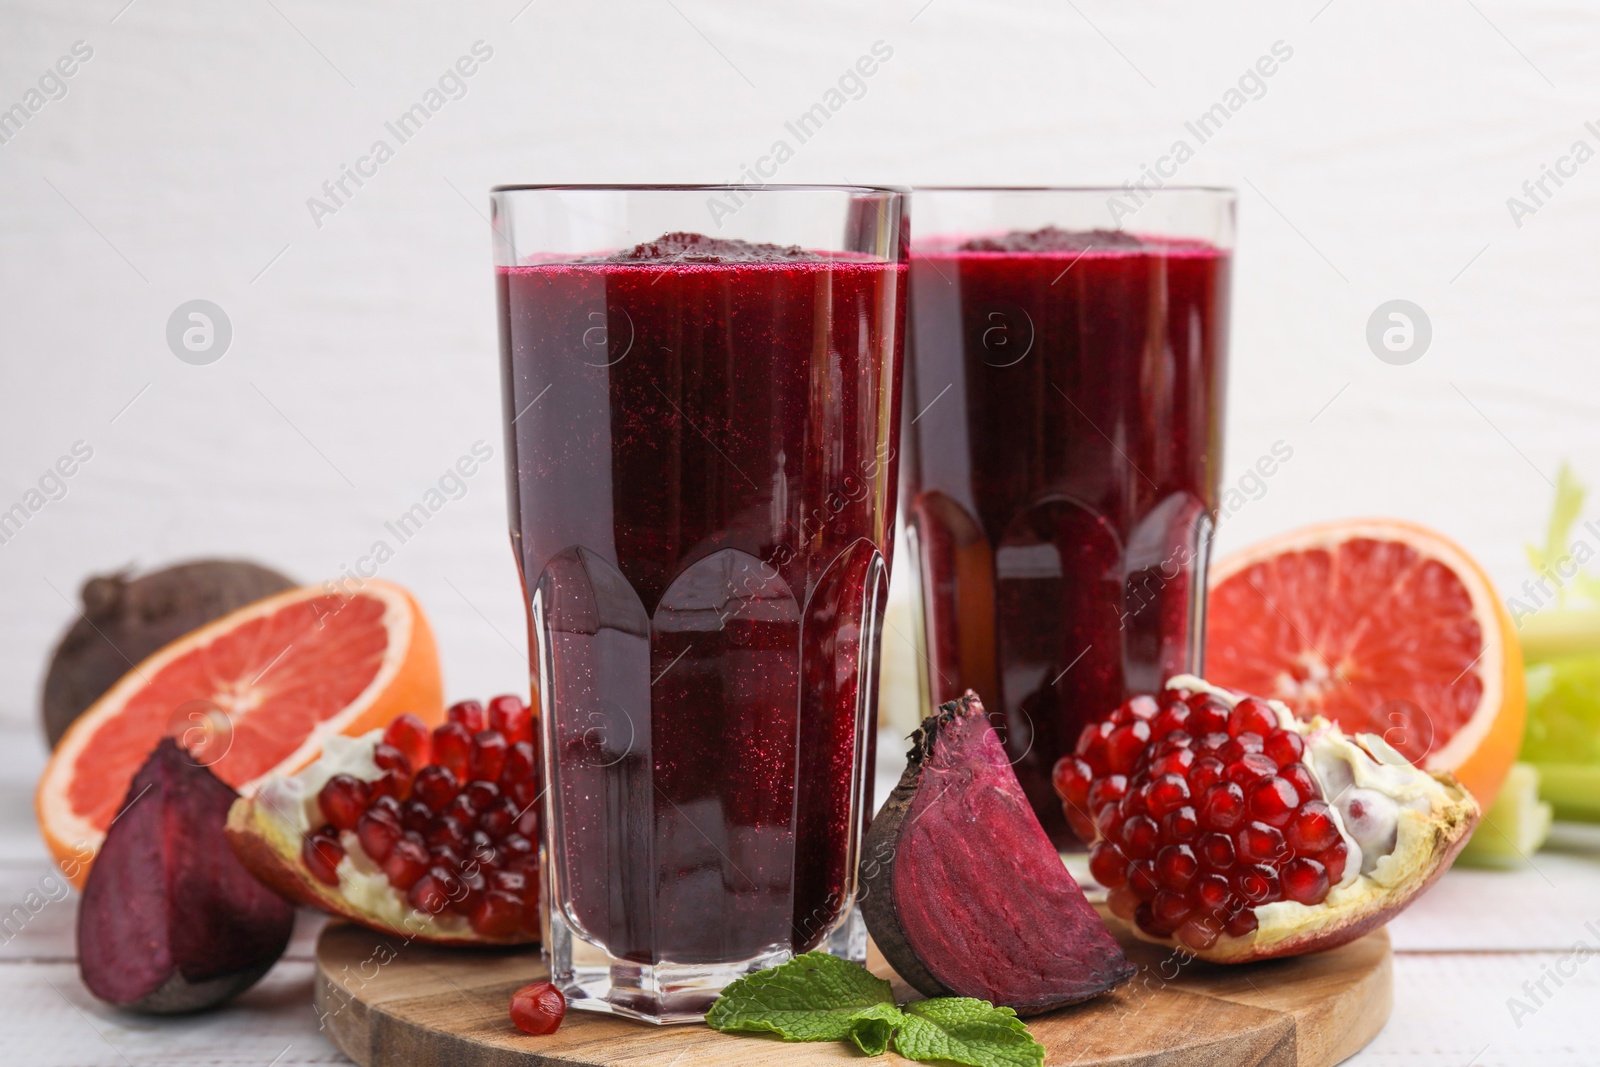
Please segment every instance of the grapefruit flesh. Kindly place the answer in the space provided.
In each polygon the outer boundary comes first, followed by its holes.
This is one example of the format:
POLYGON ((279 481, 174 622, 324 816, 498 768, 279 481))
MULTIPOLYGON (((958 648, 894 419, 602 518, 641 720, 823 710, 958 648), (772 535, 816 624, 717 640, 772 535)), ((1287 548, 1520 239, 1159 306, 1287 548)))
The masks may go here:
POLYGON ((315 758, 328 735, 364 733, 409 710, 431 725, 443 721, 442 689, 434 637, 414 600, 400 587, 374 580, 352 595, 330 594, 319 588, 294 589, 247 606, 169 644, 129 671, 73 725, 53 754, 35 796, 44 839, 70 878, 79 885, 107 827, 117 816, 135 772, 164 736, 173 735, 219 778, 246 796, 269 774, 293 772, 315 758))
POLYGON ((1427 771, 1451 771, 1485 807, 1492 801, 1516 756, 1525 716, 1521 654, 1512 624, 1485 573, 1462 549, 1433 531, 1390 519, 1324 524, 1290 532, 1231 556, 1212 568, 1207 621, 1206 671, 1216 685, 1281 699, 1305 717, 1322 713, 1348 733, 1374 732, 1427 771))

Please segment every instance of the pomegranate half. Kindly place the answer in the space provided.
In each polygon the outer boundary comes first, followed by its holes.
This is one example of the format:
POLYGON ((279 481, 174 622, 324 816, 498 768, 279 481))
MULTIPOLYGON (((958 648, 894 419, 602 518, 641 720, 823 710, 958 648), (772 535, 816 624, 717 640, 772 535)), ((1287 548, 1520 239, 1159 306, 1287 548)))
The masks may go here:
POLYGON ((1180 946, 1208 961, 1239 962, 1301 954, 1342 945, 1384 924, 1448 868, 1479 818, 1478 804, 1449 774, 1420 771, 1377 734, 1346 735, 1323 717, 1300 721, 1285 704, 1227 691, 1192 675, 1172 677, 1160 695, 1131 697, 1108 720, 1084 728, 1075 753, 1057 762, 1053 779, 1074 830, 1093 843, 1089 869, 1108 892, 1108 908, 1143 940, 1180 946))
POLYGON ((386 730, 328 740, 319 759, 295 775, 274 777, 230 809, 226 830, 232 849, 256 877, 292 900, 410 940, 457 945, 516 944, 538 940, 540 930, 538 836, 539 769, 529 710, 516 696, 499 696, 488 704, 467 700, 450 707, 446 722, 431 732, 415 716, 401 715, 386 730))

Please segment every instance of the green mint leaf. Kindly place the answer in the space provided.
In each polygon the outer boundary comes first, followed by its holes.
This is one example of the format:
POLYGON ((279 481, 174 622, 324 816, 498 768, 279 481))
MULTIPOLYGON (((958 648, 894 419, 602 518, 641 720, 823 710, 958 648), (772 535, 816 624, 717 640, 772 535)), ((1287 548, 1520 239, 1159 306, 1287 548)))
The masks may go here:
POLYGON ((849 1033, 850 1040, 863 1052, 870 1056, 880 1056, 885 1053, 897 1026, 904 1020, 898 1009, 894 1010, 892 1016, 886 1011, 878 1010, 889 1006, 878 1006, 871 1010, 874 1014, 858 1016, 849 1033))
POLYGON ((935 998, 911 1003, 904 1008, 904 1017, 894 1037, 895 1050, 901 1055, 920 1062, 945 1062, 977 1067, 1042 1067, 1045 1051, 1010 1007, 993 1007, 985 1001, 968 998, 935 998))
POLYGON ((881 1053, 901 1017, 888 982, 878 978, 859 965, 822 952, 814 951, 729 984, 707 1014, 706 1024, 719 1031, 762 1031, 775 1033, 787 1041, 853 1040, 864 1051, 881 1053))

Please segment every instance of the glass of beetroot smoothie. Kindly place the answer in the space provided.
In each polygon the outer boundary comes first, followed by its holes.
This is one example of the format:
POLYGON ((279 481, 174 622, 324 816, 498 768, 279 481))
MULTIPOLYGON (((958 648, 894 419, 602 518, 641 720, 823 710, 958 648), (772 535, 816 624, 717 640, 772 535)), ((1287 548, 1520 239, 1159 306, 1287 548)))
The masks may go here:
POLYGON ((993 712, 1034 810, 1059 846, 1075 840, 1050 781, 1053 764, 1074 746, 1083 725, 1109 714, 1131 693, 1157 691, 1168 674, 1201 670, 1206 565, 1218 500, 1234 203, 1231 191, 1212 189, 917 189, 918 234, 912 248, 903 506, 910 544, 920 566, 921 633, 931 702, 949 700, 972 687, 993 712))
POLYGON ((555 981, 575 1006, 660 1022, 697 1021, 726 982, 817 947, 862 961, 866 937, 854 903, 858 840, 870 812, 879 638, 893 538, 907 258, 904 192, 881 187, 501 187, 493 195, 511 530, 530 613, 531 667, 544 744, 547 953, 555 981))

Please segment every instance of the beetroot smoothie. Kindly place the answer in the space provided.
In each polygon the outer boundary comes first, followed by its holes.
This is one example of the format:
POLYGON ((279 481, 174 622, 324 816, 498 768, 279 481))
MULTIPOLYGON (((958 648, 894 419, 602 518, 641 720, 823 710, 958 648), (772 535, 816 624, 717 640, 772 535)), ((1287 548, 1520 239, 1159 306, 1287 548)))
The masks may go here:
POLYGON ((550 862, 567 924, 613 956, 640 964, 719 964, 814 947, 839 924, 855 892, 852 833, 868 815, 878 643, 893 529, 904 264, 674 234, 615 255, 498 269, 514 542, 532 607, 541 705, 549 721, 550 862))
POLYGON ((908 437, 902 501, 923 574, 921 590, 933 701, 953 699, 970 686, 994 712, 1033 808, 1058 845, 1073 841, 1049 778, 1056 759, 1071 750, 1083 725, 1110 713, 1132 692, 1154 692, 1170 672, 1199 668, 1205 562, 1217 500, 1230 259, 1207 243, 1139 238, 1120 232, 1045 229, 966 241, 919 241, 912 254, 908 437))

